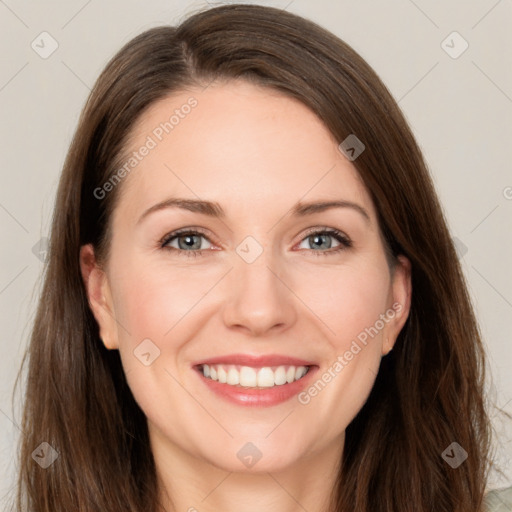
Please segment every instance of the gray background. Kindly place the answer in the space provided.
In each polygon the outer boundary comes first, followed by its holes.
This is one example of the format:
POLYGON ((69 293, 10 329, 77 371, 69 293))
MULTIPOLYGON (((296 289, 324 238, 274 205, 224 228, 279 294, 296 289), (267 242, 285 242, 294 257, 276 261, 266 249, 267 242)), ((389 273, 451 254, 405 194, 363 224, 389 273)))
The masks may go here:
MULTIPOLYGON (((376 1, 278 0, 258 3, 283 8, 316 21, 348 42, 374 67, 401 106, 425 154, 459 252, 489 355, 494 386, 491 399, 506 410, 512 413, 512 352, 510 348, 512 327, 512 236, 512 175, 510 171, 512 136, 512 0, 447 1, 405 0, 376 1)), ((191 12, 207 6, 206 2, 116 0, 112 1, 86 0, 31 2, 0 0, 0 38, 2 46, 0 73, 0 159, 1 163, 0 220, 2 232, 0 278, 1 330, 0 363, 0 505, 7 503, 5 495, 13 483, 20 411, 18 394, 11 403, 13 386, 33 320, 44 257, 44 238, 48 232, 58 176, 82 107, 92 85, 109 58, 126 42, 145 29, 162 24, 175 24, 191 12), (48 56, 53 44, 58 48, 48 56)), ((493 474, 491 487, 510 485, 511 430, 497 414, 493 418, 499 434, 498 460, 506 472, 506 479, 493 474)))

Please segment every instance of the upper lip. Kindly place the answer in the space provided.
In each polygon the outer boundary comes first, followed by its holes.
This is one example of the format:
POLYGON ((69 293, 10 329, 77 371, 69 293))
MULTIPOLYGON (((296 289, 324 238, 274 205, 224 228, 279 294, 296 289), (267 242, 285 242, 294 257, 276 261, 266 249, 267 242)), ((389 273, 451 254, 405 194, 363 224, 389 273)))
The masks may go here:
POLYGON ((228 364, 253 367, 266 367, 286 365, 295 366, 315 366, 315 363, 306 360, 288 356, 275 354, 269 355, 230 354, 229 355, 219 356, 206 359, 194 363, 194 366, 198 366, 206 364, 228 364))

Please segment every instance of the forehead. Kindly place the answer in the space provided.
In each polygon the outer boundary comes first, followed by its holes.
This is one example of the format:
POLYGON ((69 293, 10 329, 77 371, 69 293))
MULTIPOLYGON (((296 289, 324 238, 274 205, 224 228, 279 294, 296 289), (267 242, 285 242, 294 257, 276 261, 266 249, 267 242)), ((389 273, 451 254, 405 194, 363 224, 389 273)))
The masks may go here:
POLYGON ((302 103, 275 90, 240 81, 209 85, 205 90, 194 88, 175 93, 153 104, 136 123, 128 140, 123 162, 130 161, 133 165, 125 165, 127 172, 122 184, 121 208, 127 207, 126 215, 133 214, 169 196, 176 195, 213 200, 225 206, 228 215, 274 205, 280 210, 301 200, 340 198, 360 201, 374 217, 375 213, 370 198, 355 168, 338 149, 338 143, 318 117, 302 103))

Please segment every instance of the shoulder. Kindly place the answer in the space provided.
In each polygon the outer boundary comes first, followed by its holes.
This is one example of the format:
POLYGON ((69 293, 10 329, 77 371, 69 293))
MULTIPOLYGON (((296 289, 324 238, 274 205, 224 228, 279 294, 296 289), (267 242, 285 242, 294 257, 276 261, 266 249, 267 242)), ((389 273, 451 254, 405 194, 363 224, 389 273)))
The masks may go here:
POLYGON ((512 511, 512 486, 506 488, 491 490, 485 494, 484 501, 484 512, 507 512, 512 511))

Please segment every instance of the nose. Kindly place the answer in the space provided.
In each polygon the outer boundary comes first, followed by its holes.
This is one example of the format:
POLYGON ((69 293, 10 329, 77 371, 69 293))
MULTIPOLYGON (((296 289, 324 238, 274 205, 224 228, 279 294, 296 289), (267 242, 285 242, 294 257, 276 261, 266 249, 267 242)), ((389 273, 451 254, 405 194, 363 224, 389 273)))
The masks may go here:
POLYGON ((229 296, 225 304, 223 312, 223 321, 228 328, 243 331, 253 336, 263 336, 270 332, 274 335, 279 331, 285 330, 294 324, 297 318, 297 300, 286 278, 286 273, 276 260, 271 258, 270 252, 267 248, 256 261, 249 263, 240 258, 235 264, 235 268, 229 273, 229 296))

